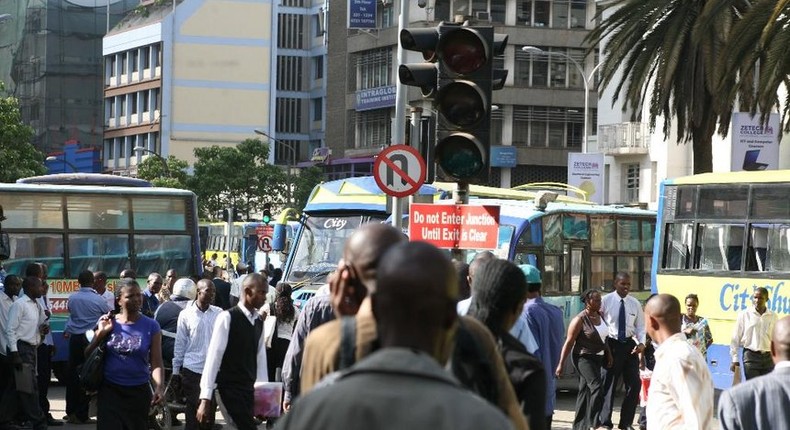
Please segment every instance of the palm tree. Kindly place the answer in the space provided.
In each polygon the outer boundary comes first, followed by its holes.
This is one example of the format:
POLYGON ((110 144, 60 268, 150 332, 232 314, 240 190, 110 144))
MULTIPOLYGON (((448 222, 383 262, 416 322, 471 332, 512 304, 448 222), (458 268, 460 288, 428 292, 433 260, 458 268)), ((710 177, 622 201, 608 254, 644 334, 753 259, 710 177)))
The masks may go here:
MULTIPOLYGON (((790 93, 786 93, 784 103, 780 103, 778 95, 780 87, 790 88, 790 31, 786 31, 790 23, 790 0, 757 0, 734 27, 733 34, 738 36, 731 39, 727 47, 729 55, 722 57, 719 62, 721 73, 728 76, 741 75, 735 86, 723 79, 718 87, 722 94, 726 95, 726 100, 738 100, 742 108, 753 113, 761 113, 763 121, 767 121, 769 114, 779 106, 783 106, 785 119, 790 111, 790 93)), ((728 0, 721 3, 731 3, 739 0, 728 0)), ((790 119, 786 123, 786 128, 790 129, 790 119)))
POLYGON ((604 60, 601 73, 603 85, 608 85, 619 75, 613 104, 623 97, 624 108, 629 108, 635 121, 641 115, 645 102, 651 131, 655 130, 657 118, 663 116, 663 133, 668 137, 674 121, 680 142, 693 141, 693 173, 712 172, 712 137, 716 130, 717 120, 731 117, 732 105, 719 102, 717 87, 723 80, 716 69, 718 57, 726 55, 725 45, 741 9, 737 7, 720 8, 721 1, 736 5, 736 0, 613 0, 604 4, 601 23, 586 37, 591 46, 603 46, 604 60))

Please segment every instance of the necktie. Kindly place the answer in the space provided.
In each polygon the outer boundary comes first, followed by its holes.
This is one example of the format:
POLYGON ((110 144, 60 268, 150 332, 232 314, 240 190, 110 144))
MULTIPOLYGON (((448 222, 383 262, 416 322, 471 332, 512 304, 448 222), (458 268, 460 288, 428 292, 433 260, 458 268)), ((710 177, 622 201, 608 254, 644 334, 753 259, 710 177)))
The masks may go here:
POLYGON ((618 321, 618 341, 626 341, 626 312, 625 308, 624 299, 621 299, 618 321))

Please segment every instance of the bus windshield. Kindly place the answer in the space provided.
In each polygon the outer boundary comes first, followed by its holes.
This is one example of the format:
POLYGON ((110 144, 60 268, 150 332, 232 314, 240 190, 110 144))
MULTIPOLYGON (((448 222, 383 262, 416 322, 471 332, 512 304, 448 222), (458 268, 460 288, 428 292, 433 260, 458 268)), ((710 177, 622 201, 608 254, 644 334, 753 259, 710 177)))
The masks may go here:
POLYGON ((287 280, 291 282, 322 282, 323 278, 336 268, 339 260, 342 256, 345 241, 360 225, 370 222, 381 222, 385 220, 385 215, 374 216, 360 215, 340 215, 336 216, 327 216, 305 217, 303 224, 288 271, 287 280))

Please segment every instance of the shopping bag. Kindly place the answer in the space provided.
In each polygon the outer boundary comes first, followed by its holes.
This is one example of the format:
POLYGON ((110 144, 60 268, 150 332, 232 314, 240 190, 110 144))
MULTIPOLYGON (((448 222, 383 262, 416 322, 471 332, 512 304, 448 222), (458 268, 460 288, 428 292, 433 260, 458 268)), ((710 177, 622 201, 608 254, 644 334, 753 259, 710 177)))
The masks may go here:
POLYGON ((640 370, 640 376, 641 386, 639 395, 640 403, 640 407, 647 407, 648 393, 651 379, 652 375, 652 371, 645 369, 647 370, 640 370))
POLYGON ((279 417, 281 414, 281 408, 283 392, 283 382, 256 382, 254 386, 254 416, 269 417, 279 417))

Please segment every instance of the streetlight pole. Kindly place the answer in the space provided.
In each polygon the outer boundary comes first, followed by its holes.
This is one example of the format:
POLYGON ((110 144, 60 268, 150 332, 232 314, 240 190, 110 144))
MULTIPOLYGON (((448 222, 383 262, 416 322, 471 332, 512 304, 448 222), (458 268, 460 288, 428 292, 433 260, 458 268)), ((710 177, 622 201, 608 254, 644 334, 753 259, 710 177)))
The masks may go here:
POLYGON ((168 165, 167 164, 167 160, 158 153, 154 151, 148 149, 141 146, 137 146, 132 149, 136 152, 143 152, 151 154, 158 158, 161 162, 163 166, 165 174, 168 178, 171 177, 168 165))
MULTIPOLYGON (((45 161, 49 161, 51 162, 58 161, 62 161, 64 165, 65 166, 63 167, 68 166, 72 169, 72 172, 79 172, 79 169, 73 164, 66 159, 64 154, 64 156, 61 160, 60 158, 54 156, 50 156, 46 157, 45 161)), ((64 173, 68 173, 66 172, 65 171, 65 167, 64 169, 64 173)))
POLYGON ((545 51, 537 47, 531 46, 525 46, 521 48, 523 52, 535 54, 548 55, 546 56, 554 55, 564 57, 571 61, 577 69, 583 79, 584 89, 584 120, 583 124, 584 132, 582 142, 582 153, 587 153, 587 141, 589 133, 588 127, 589 117, 589 92, 590 82, 596 71, 604 62, 600 62, 590 71, 589 75, 585 74, 584 69, 575 59, 565 53, 552 51, 545 51))
POLYGON ((258 129, 253 129, 254 133, 265 137, 276 144, 284 146, 290 151, 292 157, 288 157, 286 165, 288 182, 287 185, 287 201, 290 206, 292 198, 292 192, 291 187, 293 182, 292 173, 292 168, 295 161, 297 157, 296 151, 293 145, 287 142, 282 141, 275 138, 269 135, 262 130, 258 129))

